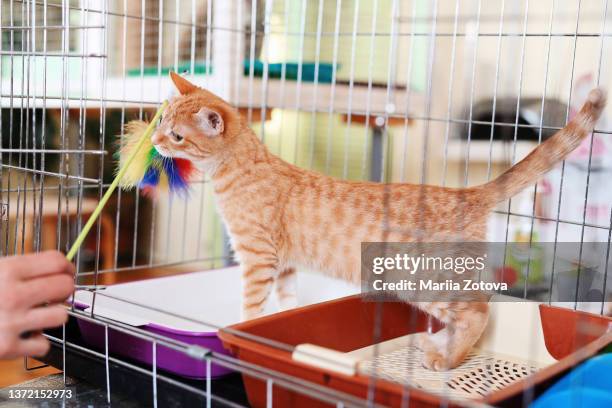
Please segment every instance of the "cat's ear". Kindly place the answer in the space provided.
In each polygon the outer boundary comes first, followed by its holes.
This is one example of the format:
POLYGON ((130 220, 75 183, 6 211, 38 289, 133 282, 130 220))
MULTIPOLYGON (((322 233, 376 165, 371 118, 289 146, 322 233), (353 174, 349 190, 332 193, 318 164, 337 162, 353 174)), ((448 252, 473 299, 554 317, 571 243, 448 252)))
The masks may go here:
POLYGON ((207 108, 203 107, 194 115, 200 129, 206 136, 210 137, 214 137, 219 135, 223 133, 224 127, 224 122, 222 116, 217 112, 207 108))
POLYGON ((182 96, 191 93, 197 89, 197 86, 193 84, 178 74, 173 71, 170 71, 170 76, 176 88, 182 96))

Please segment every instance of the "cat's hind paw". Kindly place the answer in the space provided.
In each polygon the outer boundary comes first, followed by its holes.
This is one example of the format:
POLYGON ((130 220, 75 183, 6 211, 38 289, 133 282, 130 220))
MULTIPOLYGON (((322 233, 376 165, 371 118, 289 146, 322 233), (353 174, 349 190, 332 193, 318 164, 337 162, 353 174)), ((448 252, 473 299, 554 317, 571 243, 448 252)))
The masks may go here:
POLYGON ((435 371, 446 371, 453 368, 449 358, 442 353, 434 350, 430 350, 424 352, 422 363, 425 368, 435 371))

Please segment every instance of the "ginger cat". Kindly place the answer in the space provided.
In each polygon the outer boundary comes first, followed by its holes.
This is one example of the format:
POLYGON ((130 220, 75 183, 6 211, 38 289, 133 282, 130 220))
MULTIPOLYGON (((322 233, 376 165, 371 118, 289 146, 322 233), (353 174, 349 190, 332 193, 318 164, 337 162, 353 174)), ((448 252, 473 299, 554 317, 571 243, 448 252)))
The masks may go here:
MULTIPOLYGON (((237 110, 220 98, 171 72, 171 78, 180 94, 170 102, 151 141, 162 155, 189 159, 210 175, 219 211, 226 225, 243 272, 244 286, 243 310, 245 318, 258 317, 274 287, 282 308, 296 306, 295 267, 305 266, 358 283, 360 276, 360 242, 365 241, 409 242, 417 240, 444 241, 444 237, 460 236, 473 241, 484 241, 487 217, 496 205, 531 185, 569 154, 591 132, 605 105, 605 92, 593 89, 578 115, 564 128, 536 148, 528 156, 494 180, 479 186, 458 189, 423 185, 344 181, 294 166, 271 154, 242 119, 237 110)), ((434 334, 422 334, 416 345, 424 351, 423 366, 435 370, 444 370, 458 366, 481 335, 488 320, 487 302, 442 302, 417 302, 416 306, 445 323, 446 328, 434 334)))

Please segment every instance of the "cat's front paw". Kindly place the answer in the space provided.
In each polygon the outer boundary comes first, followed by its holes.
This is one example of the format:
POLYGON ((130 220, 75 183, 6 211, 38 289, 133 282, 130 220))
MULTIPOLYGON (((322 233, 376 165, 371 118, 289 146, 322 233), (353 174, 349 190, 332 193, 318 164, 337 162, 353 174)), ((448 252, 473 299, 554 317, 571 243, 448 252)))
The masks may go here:
POLYGON ((298 305, 298 300, 296 295, 294 294, 283 294, 278 296, 279 310, 283 311, 296 308, 298 305))
POLYGON ((242 311, 241 315, 241 320, 244 321, 255 319, 262 316, 263 315, 263 311, 258 309, 252 308, 243 308, 242 311))

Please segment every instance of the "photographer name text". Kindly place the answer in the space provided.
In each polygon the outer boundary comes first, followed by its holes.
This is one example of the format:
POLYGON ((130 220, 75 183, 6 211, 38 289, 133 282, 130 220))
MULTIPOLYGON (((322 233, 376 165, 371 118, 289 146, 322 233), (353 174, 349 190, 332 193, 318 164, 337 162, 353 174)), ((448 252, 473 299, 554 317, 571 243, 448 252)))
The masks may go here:
POLYGON ((388 282, 381 279, 372 281, 372 286, 375 291, 464 291, 508 291, 508 284, 504 282, 491 282, 477 281, 469 279, 464 279, 459 282, 454 280, 448 280, 440 282, 431 279, 414 281, 406 280, 402 280, 395 282, 388 282))

